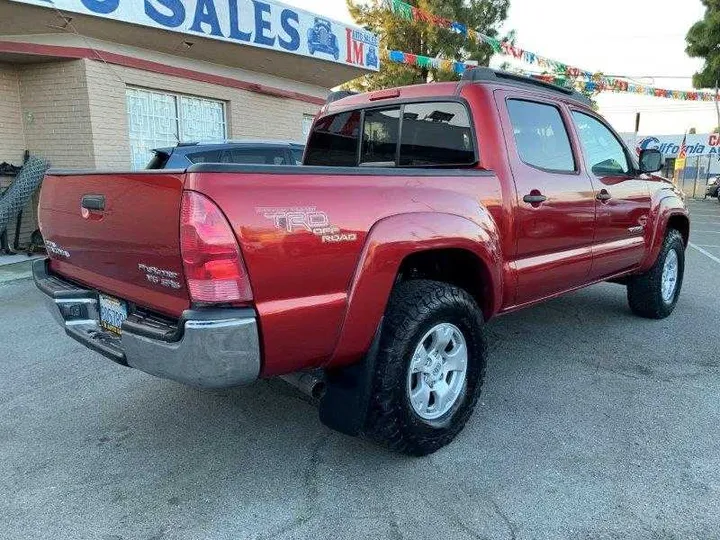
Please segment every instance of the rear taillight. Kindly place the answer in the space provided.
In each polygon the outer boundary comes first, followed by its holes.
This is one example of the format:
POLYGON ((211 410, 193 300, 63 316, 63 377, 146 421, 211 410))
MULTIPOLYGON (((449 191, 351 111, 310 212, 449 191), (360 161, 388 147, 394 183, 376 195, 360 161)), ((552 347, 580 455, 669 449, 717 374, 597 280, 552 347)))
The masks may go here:
POLYGON ((180 243, 186 279, 192 301, 217 303, 222 302, 246 302, 252 300, 252 290, 240 250, 230 225, 216 205, 208 198, 196 192, 185 191, 182 200, 180 226, 180 243))

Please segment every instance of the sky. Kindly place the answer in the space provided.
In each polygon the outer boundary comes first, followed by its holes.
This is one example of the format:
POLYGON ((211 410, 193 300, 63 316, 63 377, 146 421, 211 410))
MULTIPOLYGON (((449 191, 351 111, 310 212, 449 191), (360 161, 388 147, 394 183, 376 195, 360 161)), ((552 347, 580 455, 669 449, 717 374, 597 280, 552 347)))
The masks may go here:
MULTIPOLYGON (((512 0, 509 17, 501 31, 516 30, 516 45, 533 52, 592 72, 600 71, 608 75, 628 76, 640 84, 676 90, 692 90, 691 75, 702 67, 702 60, 689 58, 685 53, 685 36, 689 28, 703 16, 704 8, 699 0, 604 0, 600 2, 584 0, 512 0)), ((694 127, 698 133, 709 132, 719 123, 714 103, 689 102, 626 94, 601 93, 597 99, 601 112, 619 132, 634 132, 636 112, 641 112, 640 135, 680 134, 694 127)), ((353 22, 343 0, 284 0, 284 2, 344 22, 353 22)), ((496 54, 490 66, 497 67, 508 58, 496 54)), ((513 62, 514 66, 533 71, 538 67, 513 62)))

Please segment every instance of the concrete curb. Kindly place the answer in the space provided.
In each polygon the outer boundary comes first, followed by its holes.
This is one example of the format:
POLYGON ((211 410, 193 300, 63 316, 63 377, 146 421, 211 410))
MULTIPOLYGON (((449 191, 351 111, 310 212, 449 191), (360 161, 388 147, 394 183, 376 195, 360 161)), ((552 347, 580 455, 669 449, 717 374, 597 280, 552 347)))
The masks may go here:
POLYGON ((0 285, 20 280, 32 278, 32 267, 33 259, 26 261, 0 266, 0 285))

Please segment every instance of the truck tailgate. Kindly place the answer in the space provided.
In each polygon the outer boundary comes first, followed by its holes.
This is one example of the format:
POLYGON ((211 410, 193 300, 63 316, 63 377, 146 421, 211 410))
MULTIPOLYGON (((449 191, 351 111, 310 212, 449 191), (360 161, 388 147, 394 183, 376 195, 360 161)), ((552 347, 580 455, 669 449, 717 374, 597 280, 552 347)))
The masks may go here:
POLYGON ((39 211, 41 227, 51 261, 52 271, 85 285, 143 307, 177 317, 190 303, 184 277, 179 236, 180 210, 184 177, 182 173, 161 172, 64 174, 51 172, 44 180, 40 198, 39 211))

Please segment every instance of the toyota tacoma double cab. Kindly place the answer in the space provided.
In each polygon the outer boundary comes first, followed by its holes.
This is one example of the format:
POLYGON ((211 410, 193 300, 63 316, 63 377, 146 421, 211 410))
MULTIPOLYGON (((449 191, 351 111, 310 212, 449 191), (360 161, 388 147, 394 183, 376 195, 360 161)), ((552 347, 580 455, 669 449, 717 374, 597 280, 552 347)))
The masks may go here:
POLYGON ((674 310, 682 285, 690 222, 682 195, 670 181, 652 174, 661 168, 662 155, 649 148, 636 157, 581 94, 529 78, 478 67, 460 80, 331 97, 316 116, 301 167, 202 163, 179 170, 127 172, 51 171, 44 181, 38 213, 50 256, 34 265, 34 279, 68 336, 120 364, 197 387, 216 388, 247 384, 259 378, 283 376, 317 397, 321 422, 343 433, 365 436, 396 451, 414 455, 430 454, 453 440, 470 417, 483 385, 487 351, 482 329, 488 320, 598 282, 610 281, 626 286, 630 310, 643 318, 662 319, 674 310))

